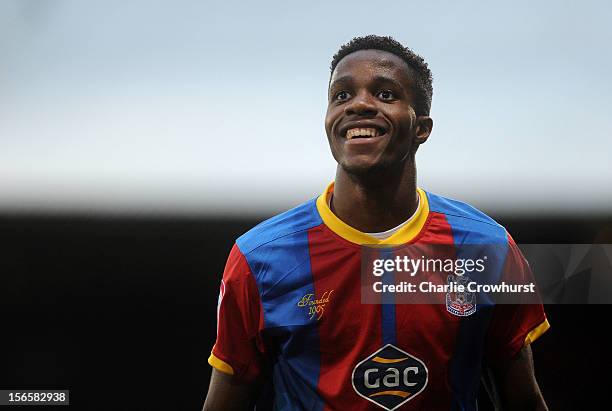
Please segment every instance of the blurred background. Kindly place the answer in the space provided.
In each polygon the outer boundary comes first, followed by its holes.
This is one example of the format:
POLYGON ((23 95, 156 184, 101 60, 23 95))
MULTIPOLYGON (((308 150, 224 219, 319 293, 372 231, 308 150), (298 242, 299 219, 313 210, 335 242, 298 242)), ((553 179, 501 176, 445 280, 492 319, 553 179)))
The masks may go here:
MULTIPOLYGON (((1 322, 0 389, 70 388, 72 409, 200 409, 211 372, 205 361, 214 341, 217 292, 224 263, 234 239, 259 221, 318 195, 334 176, 335 162, 329 153, 323 124, 330 59, 340 46, 354 36, 373 33, 393 36, 426 58, 434 75, 433 135, 417 156, 420 187, 470 203, 493 216, 508 228, 518 243, 612 243, 612 181, 610 123, 612 8, 606 1, 564 2, 389 2, 382 4, 357 1, 316 2, 89 1, 3 0, 0 4, 0 316, 1 322)), ((601 377, 612 363, 605 355, 603 325, 612 312, 609 306, 551 306, 546 308, 553 328, 534 346, 537 376, 551 409, 577 409, 603 395, 601 377)))

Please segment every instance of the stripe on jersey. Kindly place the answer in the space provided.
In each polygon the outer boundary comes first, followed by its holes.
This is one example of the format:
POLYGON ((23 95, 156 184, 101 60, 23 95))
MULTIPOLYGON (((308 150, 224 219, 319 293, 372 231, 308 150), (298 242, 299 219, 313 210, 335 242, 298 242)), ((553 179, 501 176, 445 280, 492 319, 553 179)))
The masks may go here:
POLYGON ((361 304, 361 284, 359 274, 361 266, 361 252, 359 247, 348 245, 344 240, 340 240, 327 226, 323 225, 309 231, 312 270, 317 298, 333 290, 332 296, 318 324, 320 343, 321 366, 318 390, 323 398, 328 398, 331 402, 325 405, 324 411, 339 410, 349 408, 361 411, 370 408, 350 386, 351 377, 354 367, 368 355, 382 347, 381 304, 361 304))
MULTIPOLYGON (((396 331, 396 314, 395 297, 394 293, 383 293, 381 302, 382 326, 383 346, 387 344, 397 344, 396 331)), ((386 271, 383 276, 383 284, 390 285, 395 283, 395 277, 394 272, 390 272, 386 271)), ((380 258, 384 260, 389 259, 393 259, 393 249, 386 249, 382 248, 380 251, 380 258)))
MULTIPOLYGON (((431 212, 443 213, 451 229, 458 259, 477 258, 482 249, 476 245, 484 246, 489 259, 486 272, 488 277, 487 281, 497 282, 500 278, 508 246, 507 234, 504 228, 489 217, 472 207, 466 204, 427 193, 429 198, 431 212), (465 248, 461 246, 466 244, 471 245, 465 248)), ((456 410, 476 410, 476 399, 480 385, 481 365, 487 328, 492 315, 493 307, 491 303, 487 301, 484 305, 478 299, 479 295, 477 299, 477 312, 462 319, 457 333, 454 352, 449 364, 449 372, 448 376, 453 398, 451 409, 456 410)), ((478 275, 469 274, 472 279, 478 281, 478 275)))
POLYGON ((303 409, 322 410, 322 400, 316 391, 320 370, 320 355, 318 350, 311 348, 319 346, 319 337, 317 327, 307 326, 309 318, 296 304, 307 294, 315 294, 310 261, 308 238, 308 229, 321 224, 321 220, 316 210, 315 201, 312 201, 264 222, 237 241, 255 277, 262 303, 264 328, 266 333, 279 341, 280 349, 272 370, 275 389, 275 410, 291 410, 296 400, 300 402, 303 409))

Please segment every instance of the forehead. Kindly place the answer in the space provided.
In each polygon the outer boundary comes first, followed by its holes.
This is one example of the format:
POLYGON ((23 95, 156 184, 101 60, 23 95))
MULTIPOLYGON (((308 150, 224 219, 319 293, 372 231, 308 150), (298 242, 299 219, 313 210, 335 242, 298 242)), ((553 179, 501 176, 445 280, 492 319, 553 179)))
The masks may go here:
POLYGON ((351 78, 356 80, 376 77, 382 75, 393 78, 409 87, 412 82, 411 69, 407 63, 399 57, 389 52, 372 49, 367 49, 354 52, 346 56, 338 63, 331 76, 330 81, 330 86, 335 80, 342 79, 351 78))

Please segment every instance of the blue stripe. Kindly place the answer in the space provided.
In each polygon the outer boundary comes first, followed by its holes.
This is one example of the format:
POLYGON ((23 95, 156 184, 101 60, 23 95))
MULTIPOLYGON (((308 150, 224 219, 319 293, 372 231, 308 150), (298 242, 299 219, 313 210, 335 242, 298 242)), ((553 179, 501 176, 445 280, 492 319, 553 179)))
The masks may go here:
POLYGON ((321 223, 313 200, 263 223, 240 238, 237 243, 243 253, 256 280, 264 312, 264 330, 265 338, 274 342, 280 349, 278 353, 274 353, 272 374, 275 399, 275 410, 292 410, 298 403, 303 409, 314 410, 323 410, 323 404, 316 390, 320 372, 320 343, 316 318, 311 319, 308 314, 308 307, 298 307, 297 304, 305 295, 314 294, 314 287, 310 259, 308 239, 308 229, 321 223))
MULTIPOLYGON (((390 344, 396 344, 396 312, 395 297, 393 293, 383 293, 382 296, 381 306, 382 324, 382 333, 383 345, 390 344)), ((394 271, 385 271, 383 278, 383 284, 390 285, 395 283, 394 271)), ((380 251, 380 259, 393 259, 393 253, 392 249, 386 249, 382 248, 380 251)))
MULTIPOLYGON (((474 271, 469 274, 469 278, 479 284, 498 284, 501 278, 503 268, 508 250, 508 237, 505 229, 485 214, 466 204, 453 200, 448 199, 428 193, 431 210, 440 213, 444 214, 451 228, 456 255, 457 259, 468 259, 475 260, 479 258, 486 258, 485 265, 486 269, 481 273, 474 271)), ((481 308, 493 304, 490 297, 485 294, 478 294, 477 299, 477 307, 481 308)))
MULTIPOLYGON (((451 228, 457 258, 477 258, 487 255, 486 270, 480 275, 471 272, 470 278, 480 284, 499 282, 508 249, 508 239, 505 229, 488 216, 469 205, 428 193, 428 197, 431 211, 444 214, 451 228)), ((453 394, 451 410, 477 410, 477 397, 480 384, 482 361, 484 355, 486 334, 493 309, 492 302, 486 295, 476 295, 477 312, 467 317, 462 318, 456 338, 456 343, 453 355, 449 363, 449 385, 453 394)))
POLYGON ((306 230, 322 224, 322 220, 316 208, 316 198, 305 203, 262 222, 238 238, 236 242, 243 254, 246 255, 256 248, 261 247, 282 237, 306 230))
POLYGON ((482 361, 486 333, 492 313, 493 307, 488 306, 467 317, 462 318, 456 338, 455 350, 449 364, 449 383, 452 393, 451 410, 477 411, 477 397, 480 384, 482 361))

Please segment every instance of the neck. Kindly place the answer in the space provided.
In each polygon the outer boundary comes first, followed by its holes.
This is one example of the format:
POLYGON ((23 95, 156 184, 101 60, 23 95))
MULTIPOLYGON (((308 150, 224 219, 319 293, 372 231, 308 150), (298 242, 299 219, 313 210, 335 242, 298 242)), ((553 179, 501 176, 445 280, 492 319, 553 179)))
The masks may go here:
POLYGON ((332 201, 332 210, 336 216, 349 225, 363 232, 378 232, 385 231, 397 226, 408 219, 416 210, 418 202, 416 188, 416 169, 414 159, 408 159, 399 169, 391 170, 386 170, 375 177, 364 178, 347 172, 338 165, 332 201))

